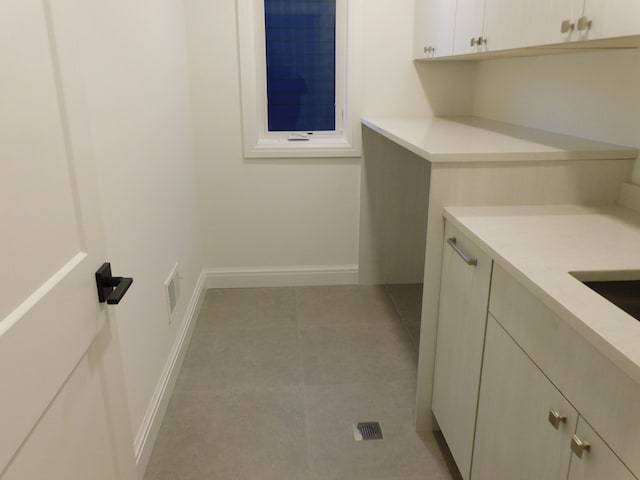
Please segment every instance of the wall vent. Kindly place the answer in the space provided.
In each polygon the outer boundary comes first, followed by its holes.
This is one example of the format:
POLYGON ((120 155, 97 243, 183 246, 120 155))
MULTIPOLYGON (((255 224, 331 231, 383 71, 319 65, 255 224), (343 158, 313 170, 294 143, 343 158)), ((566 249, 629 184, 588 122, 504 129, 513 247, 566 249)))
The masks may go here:
POLYGON ((167 303, 170 324, 172 322, 174 317, 176 306, 180 296, 180 282, 181 278, 179 274, 178 263, 176 262, 164 284, 165 288, 167 303))

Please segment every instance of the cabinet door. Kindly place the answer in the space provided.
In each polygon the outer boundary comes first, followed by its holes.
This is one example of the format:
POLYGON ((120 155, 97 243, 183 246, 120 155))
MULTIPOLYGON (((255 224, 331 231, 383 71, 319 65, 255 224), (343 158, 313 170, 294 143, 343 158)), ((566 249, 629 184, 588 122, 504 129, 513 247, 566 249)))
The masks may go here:
POLYGON ((584 0, 525 0, 524 7, 524 22, 522 26, 522 47, 556 44, 578 40, 577 21, 583 11, 584 0), (564 21, 566 28, 562 29, 564 21))
POLYGON ((570 459, 569 443, 577 423, 577 412, 524 353, 490 314, 487 323, 487 329, 471 478, 475 480, 515 479, 522 480, 563 480, 567 478, 570 459), (548 421, 551 409, 567 419, 556 428, 548 421))
POLYGON ((590 27, 579 32, 580 40, 588 40, 628 36, 640 34, 640 1, 636 0, 585 0, 584 13, 584 17, 591 22, 590 27))
POLYGON ((453 40, 456 0, 416 0, 415 5, 414 44, 414 58, 419 59, 447 56, 451 55, 453 51, 453 40))
POLYGON ((444 243, 438 322, 432 409, 461 473, 465 479, 469 478, 481 367, 492 260, 447 223, 445 230, 445 239, 455 238, 455 246, 467 256, 477 261, 477 265, 469 265, 449 243, 444 243))
POLYGON ((584 419, 580 418, 578 424, 576 436, 579 440, 589 442, 589 450, 582 453, 582 457, 578 457, 575 453, 572 456, 569 476, 567 480, 601 480, 605 479, 626 480, 636 480, 635 478, 627 468, 584 419))
POLYGON ((493 51, 517 48, 522 47, 522 31, 524 26, 529 22, 525 20, 524 14, 525 8, 525 0, 486 0, 485 9, 483 35, 487 41, 486 46, 487 50, 493 51))
POLYGON ((455 30, 453 54, 467 54, 480 52, 485 50, 483 45, 479 46, 477 40, 483 36, 483 28, 485 4, 485 0, 457 0, 455 20, 455 30))

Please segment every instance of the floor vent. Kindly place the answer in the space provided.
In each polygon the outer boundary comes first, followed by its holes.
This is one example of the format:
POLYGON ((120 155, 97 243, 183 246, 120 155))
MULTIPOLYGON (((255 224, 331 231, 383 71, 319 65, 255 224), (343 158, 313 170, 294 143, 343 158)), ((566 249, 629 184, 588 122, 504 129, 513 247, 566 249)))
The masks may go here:
POLYGON ((370 440, 383 439, 383 434, 379 422, 362 422, 356 424, 353 426, 354 436, 356 441, 366 440, 370 440))

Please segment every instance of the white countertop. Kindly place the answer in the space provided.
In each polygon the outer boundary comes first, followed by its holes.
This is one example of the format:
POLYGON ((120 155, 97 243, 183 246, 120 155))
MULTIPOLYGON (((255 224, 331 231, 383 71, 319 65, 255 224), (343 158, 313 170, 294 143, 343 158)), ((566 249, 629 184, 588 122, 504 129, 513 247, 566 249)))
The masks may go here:
POLYGON ((421 157, 433 163, 512 161, 544 161, 636 158, 639 153, 637 149, 544 131, 490 120, 477 117, 378 117, 361 119, 364 125, 421 157))
MULTIPOLYGON (((520 282, 556 314, 567 322, 607 357, 640 384, 640 322, 612 304, 573 277, 569 272, 637 271, 630 274, 635 279, 640 279, 640 214, 622 207, 566 206, 499 207, 446 207, 444 216, 467 235, 498 264, 520 282)), ((598 279, 599 275, 590 275, 590 279, 598 279)))

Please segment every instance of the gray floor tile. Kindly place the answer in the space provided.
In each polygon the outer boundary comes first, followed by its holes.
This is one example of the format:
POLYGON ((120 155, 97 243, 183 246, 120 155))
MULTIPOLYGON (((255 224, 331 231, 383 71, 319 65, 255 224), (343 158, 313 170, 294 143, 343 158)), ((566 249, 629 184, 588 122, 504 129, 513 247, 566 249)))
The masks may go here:
POLYGON ((300 325, 306 326, 350 325, 355 324, 397 324, 400 320, 394 305, 383 286, 322 286, 318 287, 301 287, 296 289, 297 307, 300 325))
POLYGON ((309 479, 309 473, 302 389, 290 388, 232 392, 182 392, 174 394, 170 404, 145 475, 145 480, 254 480, 309 479))
POLYGON ((296 309, 295 290, 291 288, 250 288, 246 289, 214 289, 208 291, 206 297, 199 320, 199 322, 213 325, 218 328, 231 328, 271 327, 296 326, 296 309))
POLYGON ((381 383, 311 386, 305 386, 305 400, 312 474, 314 479, 382 479, 389 480, 395 478, 407 480, 411 478, 448 479, 452 477, 449 454, 433 433, 415 434, 414 426, 415 382, 381 383), (380 421, 384 436, 382 440, 363 441, 357 442, 353 439, 352 425, 360 421, 380 421))
POLYGON ((301 353, 305 385, 369 382, 398 381, 415 381, 416 376, 417 352, 404 326, 378 325, 374 327, 358 325, 339 327, 312 327, 300 329, 301 343, 301 353))
POLYGON ((332 432, 325 430, 309 431, 309 447, 312 477, 315 480, 335 480, 352 479, 356 480, 401 478, 412 477, 432 479, 451 479, 452 475, 436 441, 431 433, 419 434, 412 430, 390 431, 385 432, 385 438, 381 440, 355 441, 352 432, 332 432))
POLYGON ((415 384, 419 323, 416 319, 421 288, 413 284, 387 287, 328 287, 216 290, 208 293, 148 467, 144 480, 330 480, 433 480, 460 479, 441 435, 414 433, 415 384), (385 435, 384 440, 355 442, 351 425, 360 421, 380 421, 385 435))
POLYGON ((402 320, 409 324, 419 324, 421 317, 423 284, 395 284, 393 285, 386 285, 385 288, 393 302, 402 320))
POLYGON ((255 387, 293 386, 302 384, 302 377, 297 328, 216 329, 204 324, 199 324, 195 330, 176 385, 176 391, 209 390, 216 390, 250 386, 255 387))

